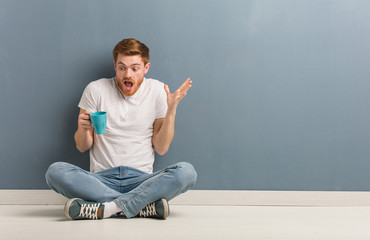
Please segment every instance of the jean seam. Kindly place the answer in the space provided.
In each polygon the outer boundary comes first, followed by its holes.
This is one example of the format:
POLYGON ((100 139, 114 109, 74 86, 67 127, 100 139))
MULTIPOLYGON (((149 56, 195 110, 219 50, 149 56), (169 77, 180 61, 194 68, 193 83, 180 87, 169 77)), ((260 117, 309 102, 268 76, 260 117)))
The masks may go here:
POLYGON ((128 216, 127 213, 127 209, 123 204, 127 204, 129 202, 134 198, 136 197, 157 181, 158 181, 159 178, 167 174, 167 171, 162 171, 164 172, 159 173, 157 178, 151 183, 146 187, 139 192, 134 195, 136 196, 134 196, 129 199, 123 202, 125 203, 121 204, 117 204, 116 200, 118 201, 116 198, 115 203, 120 207, 118 208, 125 209, 126 213, 125 211, 124 214, 128 217, 133 217, 132 215, 128 216))
POLYGON ((123 205, 119 203, 117 199, 114 200, 114 201, 116 205, 120 208, 126 217, 130 218, 132 216, 129 216, 127 208, 123 205))

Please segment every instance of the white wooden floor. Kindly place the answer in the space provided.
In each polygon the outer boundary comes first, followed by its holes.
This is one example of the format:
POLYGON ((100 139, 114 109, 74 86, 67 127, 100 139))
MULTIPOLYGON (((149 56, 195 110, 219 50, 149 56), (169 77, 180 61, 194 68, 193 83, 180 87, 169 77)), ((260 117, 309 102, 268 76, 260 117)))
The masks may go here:
POLYGON ((210 240, 219 239, 226 240, 251 239, 276 240, 323 239, 327 240, 332 239, 338 240, 345 239, 351 240, 370 239, 370 207, 363 206, 357 207, 317 207, 261 206, 211 206, 177 205, 171 206, 171 213, 167 220, 143 219, 138 218, 132 219, 114 219, 87 221, 69 221, 64 218, 63 205, 0 205, 0 239, 4 240, 31 239, 87 239, 91 240, 98 239, 147 239, 154 240, 158 239, 189 240, 195 239, 210 240))

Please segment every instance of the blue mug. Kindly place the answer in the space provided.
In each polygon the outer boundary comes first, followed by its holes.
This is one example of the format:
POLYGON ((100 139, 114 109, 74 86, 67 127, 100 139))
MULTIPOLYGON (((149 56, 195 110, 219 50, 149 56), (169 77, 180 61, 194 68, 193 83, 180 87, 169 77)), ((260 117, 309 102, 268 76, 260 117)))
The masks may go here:
POLYGON ((106 112, 96 112, 90 114, 90 118, 94 128, 96 134, 102 134, 106 133, 106 128, 107 116, 106 112))

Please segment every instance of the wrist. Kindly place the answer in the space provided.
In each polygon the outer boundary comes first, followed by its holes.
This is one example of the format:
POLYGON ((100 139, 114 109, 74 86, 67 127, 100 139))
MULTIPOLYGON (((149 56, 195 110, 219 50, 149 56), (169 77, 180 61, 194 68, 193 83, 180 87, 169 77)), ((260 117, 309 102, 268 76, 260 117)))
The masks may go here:
POLYGON ((176 109, 178 108, 174 107, 169 107, 167 110, 167 115, 174 116, 176 115, 176 109))

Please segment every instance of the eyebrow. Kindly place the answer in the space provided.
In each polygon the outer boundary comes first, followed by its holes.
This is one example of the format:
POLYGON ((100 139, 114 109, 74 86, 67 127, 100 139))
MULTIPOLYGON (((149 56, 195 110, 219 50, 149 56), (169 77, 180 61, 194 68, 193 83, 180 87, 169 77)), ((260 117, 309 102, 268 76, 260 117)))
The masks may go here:
MULTIPOLYGON (((135 63, 130 66, 141 66, 141 64, 137 63, 135 63)), ((121 62, 118 62, 118 64, 125 65, 125 66, 127 65, 121 62)))

